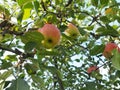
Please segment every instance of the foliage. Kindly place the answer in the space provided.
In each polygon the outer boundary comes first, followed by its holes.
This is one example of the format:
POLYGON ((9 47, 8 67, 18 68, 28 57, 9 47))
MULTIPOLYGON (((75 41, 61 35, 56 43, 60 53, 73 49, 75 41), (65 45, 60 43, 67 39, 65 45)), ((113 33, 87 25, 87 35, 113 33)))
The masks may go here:
POLYGON ((120 59, 119 52, 114 51, 115 55, 110 59, 112 60, 107 60, 102 54, 106 43, 110 42, 114 42, 119 45, 120 41, 120 29, 119 25, 120 21, 120 12, 119 7, 120 3, 115 0, 0 0, 0 73, 0 90, 6 89, 7 90, 118 90, 120 89, 119 85, 120 81, 120 70, 119 72, 120 66, 120 59), (51 49, 47 49, 42 46, 41 41, 44 39, 42 34, 36 31, 37 30, 42 27, 46 23, 52 23, 57 26, 60 30, 61 34, 61 41, 59 45, 51 49), (74 39, 65 35, 64 32, 67 28, 68 23, 73 23, 78 29, 80 33, 80 36, 74 39), (87 70, 90 66, 97 66, 100 72, 96 72, 96 69, 88 75, 87 70), (106 74, 104 74, 103 70, 107 70, 106 74))

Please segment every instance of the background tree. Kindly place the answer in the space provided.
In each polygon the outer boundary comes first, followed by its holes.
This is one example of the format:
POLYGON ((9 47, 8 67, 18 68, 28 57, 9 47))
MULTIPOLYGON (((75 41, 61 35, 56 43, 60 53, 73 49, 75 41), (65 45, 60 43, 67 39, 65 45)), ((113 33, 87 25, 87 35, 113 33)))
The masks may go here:
POLYGON ((0 72, 1 70, 0 77, 0 90, 61 90, 118 90, 120 89, 119 85, 120 81, 119 76, 120 78, 120 57, 119 50, 120 36, 120 12, 119 7, 120 3, 115 0, 0 0, 0 72), (115 44, 113 49, 105 50, 105 52, 111 52, 109 59, 103 56, 104 49, 109 42, 115 44), (55 39, 56 43, 51 46, 46 46, 44 45, 47 35, 49 36, 53 35, 52 39, 48 39, 48 43, 53 43, 55 39), (53 29, 58 30, 58 39, 60 34, 60 41, 56 39, 56 33, 52 33, 53 29), (47 34, 43 33, 47 33, 48 29, 52 31, 47 34), (38 29, 42 31, 38 32, 38 29), (49 24, 46 26, 44 25, 49 24), (46 32, 43 31, 46 30, 46 32))

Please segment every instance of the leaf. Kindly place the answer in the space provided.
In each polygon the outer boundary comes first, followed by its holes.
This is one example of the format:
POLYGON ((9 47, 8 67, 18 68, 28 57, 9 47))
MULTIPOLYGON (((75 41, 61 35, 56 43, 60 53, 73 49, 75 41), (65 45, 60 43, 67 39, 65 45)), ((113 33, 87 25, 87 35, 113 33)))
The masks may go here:
POLYGON ((29 3, 25 4, 23 8, 22 8, 18 14, 17 19, 20 24, 21 22, 21 21, 29 18, 31 14, 31 11, 33 7, 32 3, 29 3))
POLYGON ((7 55, 5 58, 5 60, 13 61, 17 61, 16 55, 7 55))
POLYGON ((92 5, 96 7, 98 6, 98 0, 91 0, 92 5))
POLYGON ((105 23, 109 23, 111 21, 107 18, 109 17, 103 16, 99 18, 101 19, 100 20, 105 23))
POLYGON ((10 81, 5 81, 4 89, 5 88, 12 82, 10 81))
POLYGON ((33 83, 36 83, 39 89, 40 88, 41 90, 45 90, 45 84, 43 79, 35 75, 33 75, 31 76, 33 81, 35 82, 33 83))
POLYGON ((60 79, 62 79, 62 75, 60 71, 53 66, 48 66, 46 67, 52 74, 56 74, 60 79))
POLYGON ((39 55, 44 55, 55 56, 59 56, 60 53, 57 51, 49 51, 43 50, 39 52, 39 55))
POLYGON ((7 69, 12 66, 13 66, 11 62, 7 62, 5 59, 3 62, 2 60, 2 65, 0 65, 0 69, 7 69))
POLYGON ((92 55, 96 55, 102 53, 104 49, 104 45, 95 45, 90 51, 91 56, 92 55))
POLYGON ((80 15, 79 13, 78 19, 83 20, 86 16, 86 14, 82 13, 80 15))
POLYGON ((49 13, 44 17, 43 21, 44 20, 46 22, 50 23, 57 22, 57 18, 56 15, 49 13))
POLYGON ((83 29, 85 28, 78 27, 78 31, 79 30, 81 35, 85 35, 87 32, 83 29))
POLYGON ((120 23, 120 17, 118 16, 115 17, 118 22, 120 23))
POLYGON ((109 2, 109 0, 100 0, 100 4, 103 6, 106 6, 109 2))
POLYGON ((111 60, 112 61, 112 65, 118 70, 120 70, 120 52, 119 51, 115 49, 114 51, 113 49, 113 56, 111 60))
POLYGON ((94 87, 96 87, 96 83, 94 82, 86 82, 86 88, 87 86, 86 90, 98 90, 94 87))
POLYGON ((94 29, 94 25, 90 26, 88 26, 85 28, 89 31, 94 29))
POLYGON ((34 0, 17 0, 17 1, 19 5, 19 6, 23 6, 28 3, 34 0))
POLYGON ((96 31, 98 35, 105 36, 109 35, 114 37, 118 37, 119 35, 119 34, 116 30, 111 27, 108 28, 107 26, 107 28, 103 27, 101 27, 96 30, 96 31))
POLYGON ((27 73, 31 75, 32 74, 36 74, 37 70, 39 69, 39 65, 35 64, 26 63, 25 66, 24 66, 27 71, 27 73))
POLYGON ((24 20, 30 17, 30 14, 31 8, 26 8, 25 10, 24 8, 23 20, 24 20))
POLYGON ((32 2, 29 2, 23 6, 22 9, 29 9, 27 8, 32 9, 33 9, 33 5, 32 2))
POLYGON ((3 90, 5 83, 6 82, 1 82, 0 85, 0 90, 3 90))
POLYGON ((117 73, 114 75, 120 78, 120 71, 119 70, 115 72, 117 73))
POLYGON ((38 11, 40 4, 39 6, 39 2, 38 1, 34 1, 33 4, 35 10, 38 15, 38 13, 39 9, 38 11))
POLYGON ((0 74, 0 78, 1 80, 5 80, 12 74, 12 70, 8 70, 8 71, 3 72, 5 73, 0 74))
POLYGON ((18 13, 17 20, 20 24, 22 20, 23 19, 24 11, 22 10, 18 13))
POLYGON ((4 13, 5 17, 9 18, 10 17, 10 13, 8 9, 1 5, 0 6, 0 14, 1 12, 4 13))
POLYGON ((30 42, 28 42, 26 43, 24 48, 27 53, 30 53, 36 46, 37 45, 36 42, 32 41, 30 42))
POLYGON ((28 85, 26 81, 20 78, 17 79, 12 81, 12 83, 10 87, 5 90, 30 90, 30 86, 28 85))
POLYGON ((36 20, 34 23, 34 26, 39 28, 43 26, 44 24, 44 19, 43 21, 44 16, 43 15, 37 19, 36 20))
MULTIPOLYGON (((28 44, 28 42, 34 42, 34 45, 33 46, 35 46, 35 42, 37 45, 39 47, 41 45, 41 41, 43 40, 43 35, 40 32, 37 31, 30 31, 24 34, 23 36, 21 36, 21 39, 23 43, 28 44)), ((33 47, 30 47, 33 48, 33 47)), ((31 46, 32 46, 32 45, 31 46)))

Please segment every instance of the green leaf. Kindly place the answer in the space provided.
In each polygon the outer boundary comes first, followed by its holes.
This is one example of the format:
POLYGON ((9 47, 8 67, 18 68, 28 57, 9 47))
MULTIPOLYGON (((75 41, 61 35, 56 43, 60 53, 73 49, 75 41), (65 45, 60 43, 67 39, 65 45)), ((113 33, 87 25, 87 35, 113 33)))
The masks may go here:
POLYGON ((38 1, 34 1, 33 4, 35 10, 38 15, 38 13, 39 9, 38 11, 40 4, 39 6, 39 2, 38 1))
POLYGON ((4 87, 5 88, 12 82, 10 81, 5 81, 4 84, 5 82, 4 87))
POLYGON ((34 21, 34 26, 40 28, 44 25, 44 19, 43 21, 44 16, 43 15, 36 19, 35 23, 34 21))
POLYGON ((4 81, 0 83, 0 90, 3 90, 5 83, 4 81))
POLYGON ((111 21, 107 18, 109 17, 103 16, 99 18, 101 19, 100 20, 105 23, 109 23, 111 21))
POLYGON ((116 20, 120 23, 120 17, 119 16, 115 16, 116 20))
POLYGON ((9 18, 11 14, 10 13, 8 9, 1 5, 0 6, 0 13, 4 13, 5 17, 8 18, 9 18))
POLYGON ((62 79, 62 75, 60 71, 53 66, 48 66, 46 67, 52 74, 56 74, 60 79, 62 79))
POLYGON ((20 78, 17 79, 12 81, 12 83, 10 87, 5 90, 30 90, 30 86, 28 85, 26 81, 20 78))
POLYGON ((7 55, 5 58, 5 60, 13 61, 17 61, 16 55, 7 55))
POLYGON ((120 71, 118 70, 115 75, 116 76, 120 78, 120 71))
POLYGON ((113 49, 113 56, 111 60, 112 60, 112 65, 118 70, 120 70, 120 52, 119 51, 115 49, 114 51, 113 49))
POLYGON ((103 6, 104 6, 108 5, 109 1, 110 0, 100 0, 100 4, 103 6))
POLYGON ((91 29, 91 32, 94 28, 94 25, 90 26, 87 26, 86 28, 89 32, 91 29))
POLYGON ((32 2, 29 2, 23 6, 22 9, 27 9, 25 8, 33 9, 33 5, 32 2))
POLYGON ((57 51, 50 51, 42 50, 38 52, 40 54, 38 55, 42 55, 45 56, 43 55, 55 56, 59 56, 60 53, 57 51))
POLYGON ((30 17, 31 8, 26 8, 25 10, 24 8, 23 20, 24 20, 30 17))
POLYGON ((28 3, 34 0, 17 0, 17 1, 19 5, 19 6, 23 6, 28 3))
MULTIPOLYGON (((34 45, 31 46, 36 46, 35 45, 35 42, 39 48, 41 44, 42 39, 43 41, 43 36, 40 32, 36 31, 30 31, 26 33, 22 36, 21 37, 23 43, 28 44, 28 42, 34 42, 34 45)), ((30 47, 32 48, 34 47, 30 47)))
POLYGON ((101 27, 99 28, 98 28, 96 32, 97 32, 98 35, 105 36, 109 35, 114 37, 118 37, 119 35, 119 33, 114 29, 110 27, 109 28, 101 27))
POLYGON ((24 6, 18 14, 17 19, 20 24, 21 22, 21 21, 29 18, 31 14, 31 11, 33 7, 32 3, 28 3, 25 5, 24 6))
POLYGON ((87 86, 86 90, 97 90, 96 87, 96 83, 94 82, 86 82, 86 88, 87 86))
POLYGON ((36 46, 37 45, 36 42, 32 41, 30 42, 28 42, 26 43, 24 48, 27 53, 30 53, 36 46))
POLYGON ((8 61, 4 60, 2 61, 2 65, 0 65, 0 69, 7 69, 12 66, 13 66, 11 62, 6 62, 8 61))
POLYGON ((1 74, 0 73, 0 78, 1 80, 5 80, 12 74, 12 70, 7 70, 9 71, 6 71, 1 74))
POLYGON ((83 29, 85 28, 78 27, 78 31, 79 30, 81 35, 85 35, 87 32, 83 29))
POLYGON ((27 71, 27 73, 31 75, 32 74, 36 74, 37 70, 39 69, 39 65, 35 64, 26 63, 25 66, 24 66, 27 71))
POLYGON ((33 81, 37 84, 38 88, 40 88, 42 90, 47 90, 45 88, 45 84, 43 79, 35 75, 33 75, 31 76, 33 81))
POLYGON ((96 55, 102 53, 104 49, 104 45, 95 45, 90 51, 91 56, 92 55, 96 55))
POLYGON ((18 14, 17 19, 18 23, 21 23, 22 19, 23 19, 24 11, 25 10, 21 10, 18 14))
POLYGON ((47 22, 52 23, 57 22, 57 18, 56 15, 49 13, 44 17, 44 21, 47 22))
POLYGON ((97 7, 98 5, 98 0, 91 0, 92 5, 97 7))
POLYGON ((80 15, 79 13, 78 19, 83 20, 86 16, 86 14, 82 13, 80 15))

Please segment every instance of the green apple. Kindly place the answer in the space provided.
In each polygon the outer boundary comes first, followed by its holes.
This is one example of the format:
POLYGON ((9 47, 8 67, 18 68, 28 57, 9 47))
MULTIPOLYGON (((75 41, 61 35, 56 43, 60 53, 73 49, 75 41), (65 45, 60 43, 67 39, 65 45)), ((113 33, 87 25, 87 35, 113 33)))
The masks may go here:
POLYGON ((70 24, 69 22, 68 27, 65 31, 65 34, 70 37, 74 39, 76 39, 80 34, 80 33, 77 27, 71 23, 70 24))

